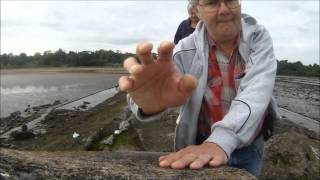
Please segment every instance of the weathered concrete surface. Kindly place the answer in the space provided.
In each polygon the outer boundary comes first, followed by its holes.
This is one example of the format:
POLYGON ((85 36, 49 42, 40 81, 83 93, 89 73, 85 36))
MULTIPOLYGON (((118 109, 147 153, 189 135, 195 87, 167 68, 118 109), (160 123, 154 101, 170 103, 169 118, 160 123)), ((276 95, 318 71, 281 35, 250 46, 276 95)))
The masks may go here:
POLYGON ((319 134, 299 126, 284 118, 280 121, 276 121, 275 125, 274 134, 265 144, 265 149, 264 153, 262 173, 260 177, 261 180, 320 180, 320 139, 319 134))
POLYGON ((42 179, 51 179, 55 178, 60 179, 141 179, 162 179, 166 180, 171 179, 202 179, 219 180, 223 179, 238 180, 246 180, 257 179, 244 170, 229 167, 213 168, 205 168, 201 170, 192 170, 188 169, 184 170, 177 170, 161 168, 158 165, 158 157, 164 153, 150 152, 108 152, 104 151, 96 152, 88 151, 64 152, 52 152, 20 151, 2 148, 0 151, 1 155, 0 164, 0 172, 2 176, 7 176, 8 179, 13 178, 42 179))
POLYGON ((319 172, 320 164, 320 152, 319 154, 320 146, 320 141, 316 139, 312 139, 308 138, 305 134, 290 131, 283 133, 274 135, 270 140, 268 140, 265 147, 264 162, 261 179, 268 180, 297 180, 308 179, 313 180, 320 179, 320 170, 319 172))

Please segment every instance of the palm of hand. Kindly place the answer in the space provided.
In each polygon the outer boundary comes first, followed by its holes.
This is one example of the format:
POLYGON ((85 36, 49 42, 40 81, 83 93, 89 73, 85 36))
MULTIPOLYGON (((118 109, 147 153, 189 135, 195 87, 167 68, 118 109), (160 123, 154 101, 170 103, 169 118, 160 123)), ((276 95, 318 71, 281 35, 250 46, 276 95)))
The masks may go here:
POLYGON ((128 58, 124 63, 124 67, 129 71, 130 75, 129 77, 125 76, 120 78, 119 83, 120 89, 128 92, 136 104, 146 113, 154 113, 159 112, 169 107, 174 107, 183 104, 190 95, 196 84, 196 80, 192 76, 179 74, 175 70, 172 61, 172 53, 173 47, 172 43, 165 42, 159 48, 159 56, 158 60, 154 60, 151 54, 152 45, 146 43, 138 45, 137 52, 142 64, 138 64, 134 58, 128 58))

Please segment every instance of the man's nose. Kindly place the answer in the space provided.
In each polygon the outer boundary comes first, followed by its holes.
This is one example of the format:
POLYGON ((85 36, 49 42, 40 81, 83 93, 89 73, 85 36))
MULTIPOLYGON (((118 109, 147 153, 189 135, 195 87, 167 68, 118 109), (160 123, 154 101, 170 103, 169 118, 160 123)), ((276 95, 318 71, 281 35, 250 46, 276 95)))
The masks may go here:
POLYGON ((218 10, 218 14, 222 15, 230 13, 230 9, 229 9, 224 1, 220 1, 220 5, 218 10))

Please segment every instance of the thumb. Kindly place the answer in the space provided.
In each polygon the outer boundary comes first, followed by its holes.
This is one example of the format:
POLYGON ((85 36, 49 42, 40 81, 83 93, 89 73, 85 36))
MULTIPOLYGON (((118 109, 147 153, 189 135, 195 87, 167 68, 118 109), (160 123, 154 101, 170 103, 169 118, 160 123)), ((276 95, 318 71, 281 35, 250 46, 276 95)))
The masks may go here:
POLYGON ((189 74, 187 74, 183 76, 180 81, 179 88, 180 92, 184 93, 182 94, 190 95, 197 85, 197 79, 191 75, 189 74))

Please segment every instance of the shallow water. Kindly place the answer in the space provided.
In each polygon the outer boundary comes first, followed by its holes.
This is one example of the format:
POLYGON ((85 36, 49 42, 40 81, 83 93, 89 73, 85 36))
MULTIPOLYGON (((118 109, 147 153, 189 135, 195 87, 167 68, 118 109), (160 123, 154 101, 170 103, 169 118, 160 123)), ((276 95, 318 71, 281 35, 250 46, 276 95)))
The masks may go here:
POLYGON ((117 84, 118 79, 121 75, 117 74, 91 73, 17 73, 15 74, 1 74, 1 85, 0 89, 1 99, 0 117, 4 117, 15 111, 22 111, 26 109, 28 105, 35 106, 47 104, 52 104, 55 100, 59 100, 63 103, 77 99, 99 91, 113 87, 117 84))
POLYGON ((75 101, 68 103, 57 108, 56 109, 75 110, 77 107, 78 109, 79 110, 84 110, 82 111, 88 110, 92 108, 115 95, 119 92, 117 88, 113 88, 105 90, 93 94, 89 96, 85 97, 75 101), (86 108, 78 108, 85 102, 89 103, 87 105, 86 103, 86 108))

